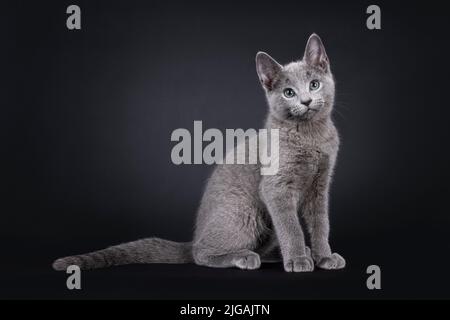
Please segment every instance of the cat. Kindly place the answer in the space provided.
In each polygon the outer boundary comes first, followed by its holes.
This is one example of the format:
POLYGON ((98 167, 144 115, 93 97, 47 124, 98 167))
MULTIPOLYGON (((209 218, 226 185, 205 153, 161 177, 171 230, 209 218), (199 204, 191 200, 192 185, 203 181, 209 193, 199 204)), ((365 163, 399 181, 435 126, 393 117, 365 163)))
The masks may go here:
POLYGON ((279 171, 274 175, 260 175, 259 164, 217 165, 207 183, 198 211, 193 241, 181 243, 155 238, 147 238, 111 247, 90 253, 57 259, 52 265, 55 270, 65 270, 70 265, 77 265, 82 269, 89 269, 136 263, 194 263, 202 266, 222 268, 235 267, 246 270, 258 269, 262 262, 282 262, 286 272, 311 272, 316 267, 323 269, 342 269, 347 264, 341 255, 332 252, 329 243, 328 194, 339 146, 339 136, 331 118, 335 93, 334 79, 323 43, 318 35, 312 34, 308 39, 302 60, 282 66, 266 53, 258 52, 256 56, 257 74, 266 95, 269 110, 265 125, 266 129, 279 129, 279 171), (310 246, 307 247, 302 225, 306 228, 310 246))

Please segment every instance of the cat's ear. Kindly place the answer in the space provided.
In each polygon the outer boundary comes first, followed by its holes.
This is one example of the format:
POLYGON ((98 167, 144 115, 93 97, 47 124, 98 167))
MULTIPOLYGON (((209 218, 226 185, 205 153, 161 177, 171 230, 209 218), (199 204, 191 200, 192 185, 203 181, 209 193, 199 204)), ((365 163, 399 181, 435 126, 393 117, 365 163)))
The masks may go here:
POLYGON ((317 67, 321 69, 326 72, 329 71, 330 67, 329 60, 326 53, 325 48, 320 38, 317 34, 313 33, 309 38, 306 46, 303 60, 308 64, 312 66, 317 67))
POLYGON ((282 66, 269 55, 263 52, 258 52, 256 56, 256 67, 258 76, 261 83, 265 89, 269 90, 269 91, 273 89, 274 83, 279 76, 282 70, 282 66))

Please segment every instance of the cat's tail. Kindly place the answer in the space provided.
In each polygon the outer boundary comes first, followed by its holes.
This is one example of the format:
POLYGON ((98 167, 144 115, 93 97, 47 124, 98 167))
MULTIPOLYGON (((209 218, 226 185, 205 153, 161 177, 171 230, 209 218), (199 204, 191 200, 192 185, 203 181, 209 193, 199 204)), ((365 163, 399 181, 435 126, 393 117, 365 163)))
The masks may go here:
POLYGON ((148 238, 109 247, 105 249, 85 254, 66 257, 58 259, 53 263, 53 268, 59 271, 66 270, 69 265, 77 265, 83 270, 101 268, 120 265, 131 264, 166 263, 170 264, 193 263, 192 250, 192 246, 190 242, 181 243, 157 238, 148 238))

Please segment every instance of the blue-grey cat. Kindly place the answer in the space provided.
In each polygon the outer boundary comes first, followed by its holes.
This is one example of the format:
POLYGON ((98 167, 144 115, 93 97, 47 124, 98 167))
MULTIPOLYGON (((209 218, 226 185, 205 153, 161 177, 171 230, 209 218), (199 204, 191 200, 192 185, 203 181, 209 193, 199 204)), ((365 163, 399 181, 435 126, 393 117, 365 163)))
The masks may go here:
POLYGON ((135 263, 195 263, 203 266, 224 268, 233 267, 249 270, 260 268, 261 262, 282 261, 286 272, 311 272, 315 266, 324 269, 339 269, 345 267, 345 260, 338 254, 332 252, 329 242, 328 194, 339 145, 338 133, 330 117, 334 101, 335 87, 328 58, 321 40, 314 33, 308 40, 303 59, 283 66, 278 63, 266 53, 259 52, 256 57, 257 74, 267 97, 269 109, 265 127, 279 129, 279 169, 276 175, 261 175, 258 164, 232 165, 218 164, 207 184, 198 212, 193 242, 179 243, 157 238, 149 238, 123 244, 86 254, 57 259, 52 266, 57 270, 64 270, 70 265, 77 265, 84 269, 88 269, 135 263), (305 243, 304 229, 309 233, 310 249, 305 243))

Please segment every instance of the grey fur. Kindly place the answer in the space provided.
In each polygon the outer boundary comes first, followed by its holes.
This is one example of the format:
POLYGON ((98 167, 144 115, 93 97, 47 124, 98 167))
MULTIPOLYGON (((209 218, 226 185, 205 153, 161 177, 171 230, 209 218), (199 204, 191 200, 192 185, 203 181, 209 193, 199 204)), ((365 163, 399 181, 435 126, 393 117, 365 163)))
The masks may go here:
POLYGON ((280 129, 279 172, 275 175, 261 176, 258 165, 218 165, 209 179, 199 207, 194 238, 191 243, 178 243, 155 238, 145 239, 112 247, 83 255, 68 257, 56 260, 52 266, 57 270, 64 270, 71 264, 79 265, 83 269, 88 269, 134 263, 186 263, 190 262, 209 267, 236 267, 247 270, 256 269, 264 262, 283 261, 285 271, 292 272, 312 271, 315 266, 325 269, 339 269, 345 267, 345 261, 338 253, 332 253, 328 240, 329 233, 328 200, 329 187, 335 164, 339 145, 338 133, 330 117, 334 101, 335 89, 328 58, 320 38, 314 34, 308 40, 303 60, 282 66, 265 53, 259 52, 256 57, 257 71, 268 101, 269 111, 265 127, 280 129), (309 89, 311 80, 319 80, 322 86, 315 91, 309 89), (289 87, 296 93, 294 97, 286 98, 282 92, 289 87), (308 232, 311 249, 306 246, 302 223, 308 232))

